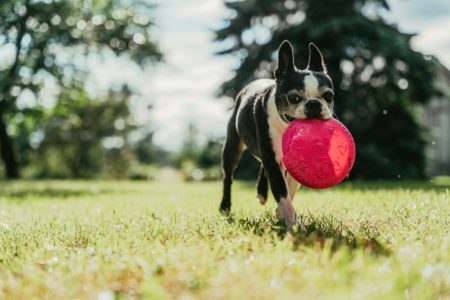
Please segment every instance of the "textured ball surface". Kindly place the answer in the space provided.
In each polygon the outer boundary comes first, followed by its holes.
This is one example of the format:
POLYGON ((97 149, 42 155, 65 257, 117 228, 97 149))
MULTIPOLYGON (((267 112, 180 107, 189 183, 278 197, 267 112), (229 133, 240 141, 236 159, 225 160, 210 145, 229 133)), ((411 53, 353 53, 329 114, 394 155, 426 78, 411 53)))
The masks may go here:
POLYGON ((354 164, 356 151, 353 138, 345 126, 336 119, 323 120, 313 119, 296 120, 291 123, 284 133, 282 140, 283 161, 286 168, 290 175, 294 177, 298 182, 306 186, 317 189, 322 189, 336 185, 346 178, 354 164))

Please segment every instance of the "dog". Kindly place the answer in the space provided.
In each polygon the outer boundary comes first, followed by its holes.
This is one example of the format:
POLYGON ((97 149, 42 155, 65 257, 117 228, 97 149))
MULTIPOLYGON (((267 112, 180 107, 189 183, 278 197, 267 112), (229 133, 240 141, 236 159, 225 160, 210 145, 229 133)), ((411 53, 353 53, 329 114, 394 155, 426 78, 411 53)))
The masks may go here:
POLYGON ((241 90, 236 97, 235 106, 227 127, 227 133, 222 152, 223 194, 220 206, 221 213, 229 214, 231 207, 231 189, 234 173, 242 153, 246 148, 261 164, 257 184, 257 197, 262 205, 266 203, 269 185, 277 204, 276 215, 278 219, 284 219, 288 231, 292 231, 297 222, 297 216, 292 204, 294 196, 300 185, 287 172, 283 164, 281 142, 282 136, 289 123, 296 119, 329 119, 333 117, 334 95, 333 82, 328 74, 322 53, 315 44, 309 43, 309 55, 307 67, 303 70, 298 69, 294 64, 293 49, 289 41, 283 41, 278 50, 278 60, 273 79, 259 79, 250 83, 241 90))

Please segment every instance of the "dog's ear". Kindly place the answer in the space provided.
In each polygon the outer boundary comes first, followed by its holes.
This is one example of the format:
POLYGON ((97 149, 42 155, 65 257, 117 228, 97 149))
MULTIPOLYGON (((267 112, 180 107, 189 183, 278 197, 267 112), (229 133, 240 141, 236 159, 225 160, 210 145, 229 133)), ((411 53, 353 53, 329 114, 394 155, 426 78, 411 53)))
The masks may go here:
POLYGON ((317 71, 327 73, 327 69, 321 52, 317 46, 313 43, 309 43, 309 52, 308 65, 306 69, 313 71, 317 71))
POLYGON ((284 41, 283 41, 279 48, 278 53, 278 63, 277 68, 275 71, 275 78, 277 78, 289 71, 293 71, 295 69, 293 55, 293 50, 291 44, 286 40, 284 41))

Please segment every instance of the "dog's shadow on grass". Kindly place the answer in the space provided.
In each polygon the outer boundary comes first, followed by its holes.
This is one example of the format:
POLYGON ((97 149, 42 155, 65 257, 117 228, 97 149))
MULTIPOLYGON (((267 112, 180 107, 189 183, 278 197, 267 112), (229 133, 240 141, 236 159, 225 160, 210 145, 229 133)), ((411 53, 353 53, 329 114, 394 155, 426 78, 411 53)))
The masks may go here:
POLYGON ((389 251, 386 246, 375 237, 369 238, 356 234, 340 221, 331 216, 315 216, 311 214, 299 216, 299 222, 304 225, 303 229, 297 227, 290 233, 288 233, 284 222, 276 219, 271 213, 267 212, 265 215, 257 217, 242 217, 228 216, 226 221, 239 226, 242 230, 252 232, 257 235, 261 236, 267 234, 271 234, 276 236, 280 239, 284 239, 288 234, 292 235, 294 251, 303 246, 310 247, 320 247, 318 248, 330 247, 333 252, 343 247, 352 250, 362 249, 374 255, 389 255, 389 251))

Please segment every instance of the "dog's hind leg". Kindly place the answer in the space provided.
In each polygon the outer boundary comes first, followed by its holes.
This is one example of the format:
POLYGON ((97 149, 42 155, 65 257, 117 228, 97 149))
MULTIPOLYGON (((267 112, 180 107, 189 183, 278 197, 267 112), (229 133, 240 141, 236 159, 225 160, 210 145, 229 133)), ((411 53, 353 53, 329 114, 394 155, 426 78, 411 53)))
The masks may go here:
POLYGON ((260 203, 263 205, 266 203, 268 194, 268 180, 263 166, 261 163, 257 184, 257 199, 258 197, 260 203))
POLYGON ((235 126, 236 114, 236 109, 229 121, 227 129, 227 135, 225 143, 223 147, 222 154, 223 187, 223 195, 222 200, 220 206, 220 211, 223 213, 228 214, 230 210, 231 206, 231 189, 234 173, 240 158, 241 154, 243 150, 243 144, 239 136, 235 126))

